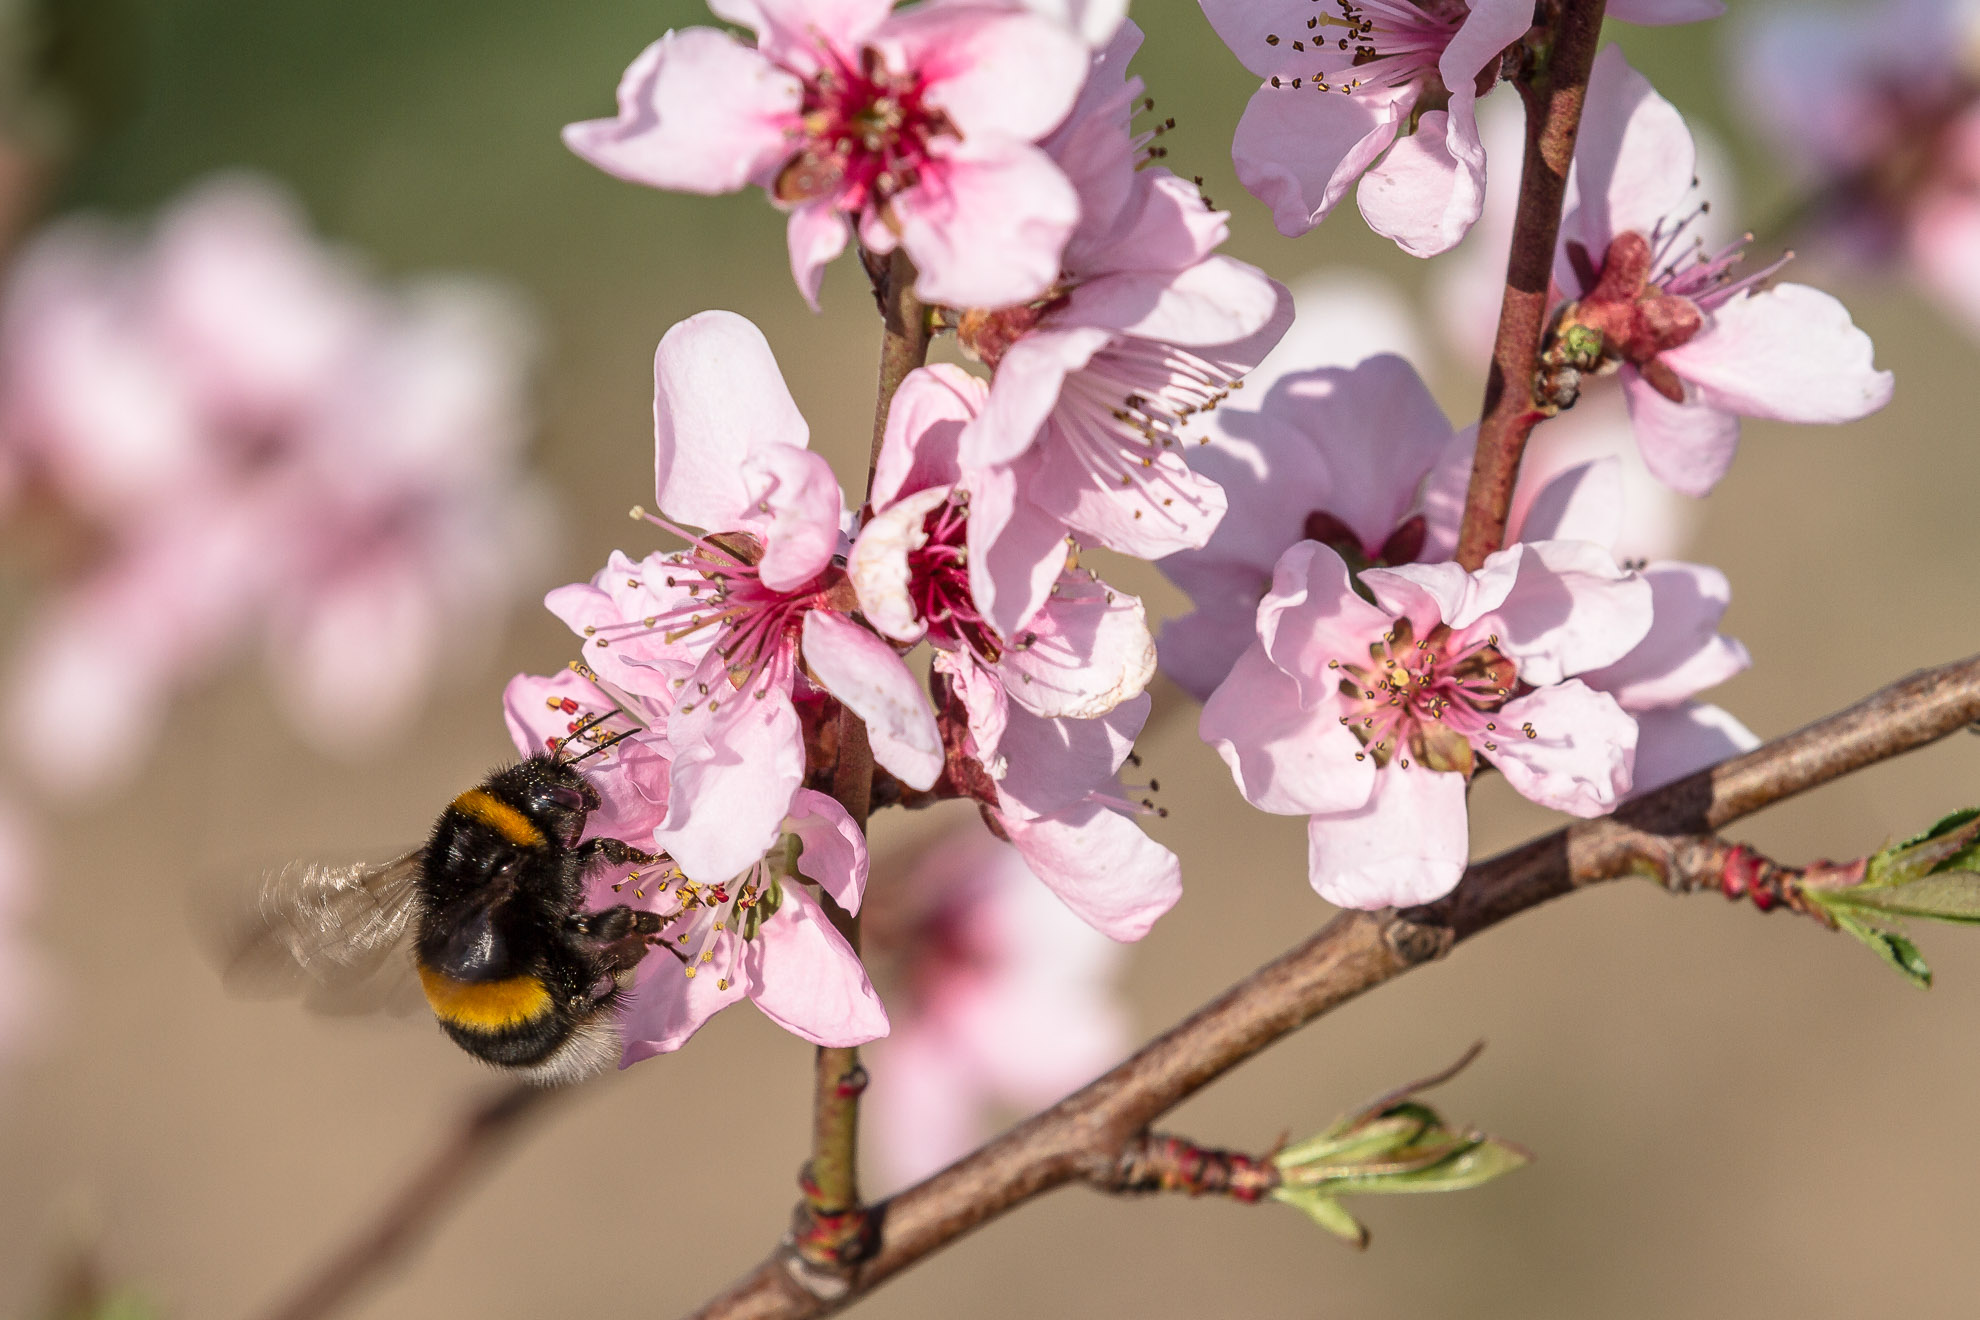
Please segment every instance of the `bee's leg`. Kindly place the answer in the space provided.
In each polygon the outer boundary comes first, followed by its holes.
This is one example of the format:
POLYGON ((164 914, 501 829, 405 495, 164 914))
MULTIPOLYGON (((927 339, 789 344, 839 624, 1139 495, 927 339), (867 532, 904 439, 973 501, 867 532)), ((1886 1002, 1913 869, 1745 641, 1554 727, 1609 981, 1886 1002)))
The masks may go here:
POLYGON ((577 851, 581 861, 587 866, 601 862, 612 865, 634 864, 643 865, 654 865, 666 860, 665 854, 655 854, 641 850, 622 840, 602 837, 588 840, 579 845, 577 851))
POLYGON ((665 923, 659 914, 620 905, 597 911, 574 913, 566 922, 567 937, 588 956, 599 960, 613 973, 630 969, 640 962, 652 941, 665 923))

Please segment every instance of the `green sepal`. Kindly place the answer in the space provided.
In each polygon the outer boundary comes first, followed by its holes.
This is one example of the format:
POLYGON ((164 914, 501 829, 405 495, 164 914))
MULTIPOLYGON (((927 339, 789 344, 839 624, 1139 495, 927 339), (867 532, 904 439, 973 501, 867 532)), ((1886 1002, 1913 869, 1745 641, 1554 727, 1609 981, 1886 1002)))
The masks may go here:
POLYGON ((1365 1249, 1369 1240, 1368 1230, 1335 1199, 1312 1189, 1282 1187, 1269 1193, 1273 1199, 1298 1209, 1322 1229, 1350 1243, 1359 1249, 1365 1249))

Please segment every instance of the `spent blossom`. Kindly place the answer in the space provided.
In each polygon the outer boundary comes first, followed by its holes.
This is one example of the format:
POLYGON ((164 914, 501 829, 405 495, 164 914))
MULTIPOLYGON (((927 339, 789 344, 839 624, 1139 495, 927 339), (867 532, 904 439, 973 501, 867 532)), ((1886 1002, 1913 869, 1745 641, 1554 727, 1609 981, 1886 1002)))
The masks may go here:
POLYGON ((902 1186, 945 1166, 987 1136, 998 1108, 1028 1110, 1050 1103, 1094 1077, 1124 1054, 1129 1043, 1127 1016, 1116 985, 1125 950, 1082 923, 1034 882, 1022 858, 1010 847, 978 831, 947 830, 919 851, 904 871, 872 894, 863 918, 864 954, 882 974, 892 1008, 893 1030, 869 1052, 874 1080, 867 1094, 878 1157, 893 1180, 902 1186))
POLYGON ((959 306, 1013 304, 1038 295, 1052 282, 1080 206, 1069 182, 1035 143, 1065 119, 1085 72, 1088 46, 1076 32, 1045 14, 999 3, 929 3, 895 12, 891 0, 714 0, 715 15, 755 31, 754 46, 712 27, 671 31, 644 50, 619 83, 617 117, 571 124, 564 133, 569 148, 599 167, 633 183, 715 195, 755 183, 789 214, 789 256, 800 291, 815 308, 823 268, 854 237, 871 254, 903 247, 918 269, 917 292, 927 301, 959 306))
MULTIPOLYGON (((715 1012, 746 997, 780 1026, 817 1045, 860 1044, 886 1034, 888 1019, 857 955, 833 926, 812 891, 815 886, 848 912, 858 912, 868 868, 864 839, 839 804, 822 794, 799 788, 793 795, 770 849, 728 873, 691 871, 673 858, 595 877, 588 898, 599 909, 620 903, 659 914, 664 923, 624 992, 622 1065, 680 1048, 715 1012)), ((588 742, 586 772, 602 803, 586 822, 586 837, 616 837, 646 847, 657 845, 671 790, 672 748, 667 738, 666 700, 619 691, 592 672, 567 671, 546 678, 519 674, 504 693, 509 728, 519 751, 535 755, 575 738, 588 742)))
MULTIPOLYGON (((1322 221, 1358 181, 1357 202, 1369 226, 1417 257, 1437 255, 1457 243, 1481 214, 1487 163, 1476 120, 1476 100, 1499 81, 1501 59, 1531 28, 1534 10, 1529 0, 1250 0, 1198 0, 1217 33, 1250 72, 1264 80, 1237 127, 1232 159, 1241 184, 1270 207, 1280 232, 1296 237, 1322 221)), ((1606 14, 1633 23, 1681 23, 1714 16, 1724 8, 1717 0, 1614 0, 1606 14)))
POLYGON ((1835 298, 1804 285, 1766 283, 1778 264, 1741 276, 1741 244, 1713 251, 1694 245, 1690 230, 1702 212, 1693 194, 1696 150, 1682 118, 1612 46, 1599 53, 1591 76, 1569 186, 1553 280, 1567 303, 1557 313, 1550 364, 1576 373, 1620 370, 1635 436, 1651 473, 1684 493, 1703 496, 1726 473, 1736 450, 1741 415, 1808 423, 1853 421, 1881 408, 1891 398, 1892 375, 1874 368, 1872 343, 1835 298))

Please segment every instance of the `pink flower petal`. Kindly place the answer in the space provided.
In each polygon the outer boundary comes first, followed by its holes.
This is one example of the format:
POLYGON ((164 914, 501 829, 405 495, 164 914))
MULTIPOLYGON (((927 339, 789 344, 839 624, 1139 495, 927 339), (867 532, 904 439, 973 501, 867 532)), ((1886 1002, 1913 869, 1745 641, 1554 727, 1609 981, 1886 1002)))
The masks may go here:
POLYGON ((791 152, 788 132, 801 108, 801 81, 729 34, 710 28, 692 28, 670 32, 646 48, 624 74, 618 88, 618 117, 569 124, 562 134, 569 149, 597 167, 625 180, 661 188, 709 194, 729 192, 751 182, 767 183, 791 152))
POLYGON ((1256 608, 1247 601, 1256 584, 1250 571, 1228 566, 1229 591, 1220 595, 1203 594, 1203 604, 1192 613, 1165 621, 1157 637, 1160 670, 1197 700, 1205 702, 1256 638, 1255 627, 1256 608))
POLYGON ((1628 231, 1652 235, 1661 221, 1684 208, 1696 176, 1697 160, 1692 136, 1680 113, 1626 62, 1619 47, 1611 45, 1599 52, 1590 80, 1572 168, 1554 276, 1563 289, 1586 294, 1565 252, 1568 243, 1577 242, 1599 263, 1615 236, 1628 231))
POLYGON ((862 832, 838 801, 822 793, 801 788, 794 794, 785 829, 799 838, 803 846, 798 868, 803 876, 816 884, 848 913, 858 914, 869 872, 869 855, 862 832))
MULTIPOLYGON (((792 797, 804 780, 803 733, 787 690, 770 686, 761 700, 733 694, 711 713, 706 700, 671 720, 669 734, 675 748, 668 815, 654 837, 690 877, 704 883, 718 883, 734 877, 759 860, 780 835, 792 797)), ((719 662, 702 670, 722 682, 719 662)))
POLYGON ((1265 86, 1252 96, 1235 133, 1232 160, 1242 186, 1272 209, 1275 225, 1285 236, 1298 237, 1325 218, 1362 174, 1394 140, 1415 101, 1416 89, 1407 87, 1385 92, 1365 90, 1352 96, 1265 86))
POLYGON ((1179 270, 1126 270, 1094 280, 1075 289, 1054 323, 1065 326, 1095 326, 1145 338, 1192 346, 1230 343, 1253 334, 1270 322, 1278 308, 1278 293, 1271 280, 1255 267, 1225 256, 1211 256, 1179 270))
POLYGON ((946 763, 940 734, 926 695, 891 645, 846 617, 819 608, 806 613, 803 625, 803 652, 806 663, 827 689, 865 721, 876 761, 914 789, 931 789, 946 763))
POLYGON ((870 501, 874 509, 883 509, 902 497, 933 486, 952 486, 961 476, 959 457, 962 429, 981 409, 988 392, 988 383, 952 364, 940 363, 914 370, 905 378, 890 404, 881 451, 875 469, 870 501))
POLYGON ((1637 723, 1606 693, 1595 691, 1578 679, 1542 688, 1501 708, 1496 748, 1486 753, 1516 791, 1538 804, 1578 816, 1593 817, 1609 812, 1630 788, 1638 735, 1637 723), (1534 729, 1531 737, 1522 732, 1525 725, 1534 729))
POLYGON ((1650 585, 1638 575, 1622 568, 1605 548, 1587 541, 1546 541, 1525 543, 1515 584, 1502 603, 1470 625, 1472 632, 1497 632, 1499 650, 1518 663, 1521 680, 1543 686, 1619 660, 1643 640, 1653 622, 1653 598, 1650 585))
POLYGON ((1053 583, 1057 581, 1067 560, 1067 526, 1064 520, 1034 505, 1021 495, 1041 465, 1035 450, 1011 464, 971 473, 971 509, 966 531, 971 592, 976 604, 1003 637, 1015 638, 1043 605, 1053 583))
POLYGON ((886 54, 890 68, 916 70, 925 81, 925 103, 942 111, 964 139, 989 133, 1032 142, 1056 128, 1070 111, 1086 77, 1091 56, 1088 45, 1062 25, 1042 16, 973 3, 897 10, 873 37, 872 46, 886 54))
POLYGON ((1180 864, 1172 852, 1151 840, 1132 819, 1096 803, 1083 803, 1058 814, 1036 819, 1004 818, 1003 825, 1029 867, 1080 918, 1109 937, 1124 942, 1141 939, 1160 916, 1174 906, 1181 894, 1180 864))
POLYGON ((1039 464, 1024 492, 1036 507, 1059 518, 1082 539, 1137 558, 1153 559, 1206 544, 1225 514, 1227 501, 1221 486, 1193 471, 1174 448, 1161 448, 1140 469, 1134 487, 1123 486, 1114 475, 1096 473, 1090 460, 1071 439, 1059 438, 1043 447, 1039 464))
MULTIPOLYGON (((718 977, 709 975, 685 976, 685 969, 670 955, 655 950, 642 963, 621 1024, 625 1041, 621 1064, 622 1068, 642 1059, 677 1050, 716 1013, 743 998, 747 987, 740 976, 718 990, 718 977)), ((719 937, 716 950, 726 966, 726 943, 737 937, 732 933, 719 937)))
POLYGON ((1739 437, 1739 417, 1696 401, 1696 391, 1686 391, 1692 397, 1685 403, 1674 403, 1642 380, 1633 369, 1625 367, 1621 374, 1631 426, 1645 464, 1654 477, 1684 494, 1703 498, 1728 471, 1736 453, 1739 437))
POLYGON ((887 1035, 889 1019, 858 957, 803 888, 787 882, 778 911, 762 924, 756 938, 746 943, 743 961, 749 996, 769 1018, 800 1037, 823 1047, 848 1047, 887 1035))
POLYGON ((979 468, 1012 461, 1029 448, 1056 404, 1067 376, 1081 368, 1114 337, 1109 332, 1093 328, 1066 330, 1038 329, 1020 338, 1003 356, 979 415, 965 427, 961 441, 961 460, 966 468, 979 468))
POLYGON ((885 21, 892 7, 892 0, 710 0, 709 8, 718 18, 756 31, 758 48, 774 63, 807 75, 819 69, 822 52, 831 52, 856 65, 860 48, 885 21))
POLYGON ((800 205, 791 211, 787 224, 787 246, 793 277, 808 306, 814 311, 820 310, 819 295, 825 267, 845 249, 849 236, 848 220, 833 200, 827 199, 800 205))
POLYGON ((1761 740, 1728 712, 1718 706, 1699 702, 1688 702, 1681 705, 1635 712, 1639 733, 1631 795, 1645 793, 1758 746, 1761 740))
POLYGON ((1261 642, 1253 644, 1205 704, 1199 723, 1199 736, 1214 747, 1231 770, 1240 791, 1252 805, 1264 811, 1288 815, 1349 811, 1365 805, 1374 787, 1374 762, 1356 758, 1362 746, 1341 724, 1335 702, 1321 701, 1309 707, 1301 703, 1299 684, 1270 661, 1261 642))
POLYGON ((1070 572, 1063 574, 1044 607, 998 663, 1010 696, 1032 713, 1047 718, 1091 719, 1103 715, 1125 700, 1141 694, 1155 673, 1156 651, 1140 598, 1114 591, 1095 577, 1070 572))
POLYGON ((1257 610, 1257 633, 1272 663, 1296 679, 1306 706, 1315 705, 1338 685, 1338 676, 1330 676, 1327 662, 1366 657, 1370 645, 1391 628, 1393 617, 1362 599, 1353 589, 1345 562, 1331 547, 1304 540, 1288 549, 1275 566, 1271 588, 1257 610))
POLYGON ((754 450, 743 460, 742 475, 750 509, 740 522, 758 533, 765 544, 758 572, 763 585, 779 591, 792 591, 807 584, 828 565, 839 548, 844 509, 841 489, 828 461, 805 449, 774 444, 754 450))
POLYGON ((1451 141, 1461 135, 1447 112, 1431 111, 1419 116, 1415 132, 1399 139, 1379 163, 1366 171, 1357 192, 1357 205, 1370 228, 1396 242, 1406 252, 1419 258, 1440 255, 1461 240, 1481 213, 1484 195, 1483 152, 1476 151, 1476 162, 1454 156, 1451 141))
POLYGON ((1044 719, 1015 706, 1007 707, 1005 728, 998 750, 1008 763, 1005 775, 997 782, 1002 814, 1009 819, 1034 818, 1064 811, 1083 801, 1098 788, 1110 782, 1121 765, 1150 706, 1145 694, 1122 703, 1105 717, 1087 720, 1044 719))
POLYGON ((913 644, 927 632, 927 623, 919 615, 909 589, 912 578, 909 556, 928 542, 924 522, 927 514, 949 500, 950 487, 934 486, 916 492, 877 512, 860 531, 846 565, 865 619, 885 637, 903 644, 913 644))
POLYGON ((1855 420, 1883 408, 1892 395, 1893 375, 1873 368, 1873 346, 1868 336, 1854 325, 1846 308, 1830 295, 1803 285, 1785 284, 1741 295, 1714 310, 1702 331, 1690 341, 1664 353, 1661 360, 1696 388, 1703 405, 1746 415, 1801 423, 1837 423, 1855 420))
POLYGON ((1629 711, 1676 705, 1697 693, 1725 681, 1747 668, 1752 661, 1743 645, 1718 633, 1719 622, 1730 601, 1730 587, 1724 575, 1713 567, 1668 562, 1651 565, 1642 574, 1652 591, 1654 622, 1643 641, 1619 661, 1582 675, 1591 686, 1610 693, 1629 711))
POLYGON ((1199 0, 1200 7, 1220 39, 1251 73, 1264 80, 1279 74, 1286 80, 1309 72, 1310 56, 1295 53, 1287 40, 1267 40, 1295 26, 1294 6, 1257 0, 1199 0))
POLYGON ((1530 541, 1565 540, 1589 541, 1609 549, 1624 523, 1625 511, 1622 475, 1619 462, 1611 458, 1583 463, 1556 474, 1535 492, 1515 492, 1508 539, 1530 541))
POLYGON ((1393 762, 1375 775, 1372 793, 1357 811, 1312 815, 1308 825, 1309 880, 1315 890, 1326 901, 1339 907, 1370 910, 1430 903, 1450 892, 1462 876, 1469 850, 1465 777, 1393 762))
POLYGON ((978 761, 993 778, 1003 777, 1007 769, 1000 747, 1009 717, 1009 703, 1002 683, 993 670, 983 665, 970 652, 937 650, 931 664, 935 671, 950 677, 954 691, 963 704, 968 730, 964 751, 978 761))
POLYGON ((714 530, 733 528, 750 513, 751 501, 741 464, 753 451, 774 446, 806 448, 809 430, 790 395, 767 342, 754 324, 731 312, 709 310, 676 324, 662 339, 655 356, 656 499, 662 512, 689 525, 714 530))
POLYGON ((988 1098, 980 1072, 951 1045, 939 1023, 915 1022, 900 1025, 871 1049, 872 1080, 864 1099, 876 1156, 888 1180, 883 1186, 904 1187, 935 1172, 972 1150, 985 1134, 980 1127, 988 1098))
POLYGON ((922 168, 921 182, 894 197, 891 211, 903 245, 919 269, 915 292, 926 301, 958 307, 1000 307, 1023 302, 1044 292, 1059 275, 1061 254, 1079 216, 1077 194, 1051 159, 1036 147, 992 134, 983 134, 949 146, 922 168))

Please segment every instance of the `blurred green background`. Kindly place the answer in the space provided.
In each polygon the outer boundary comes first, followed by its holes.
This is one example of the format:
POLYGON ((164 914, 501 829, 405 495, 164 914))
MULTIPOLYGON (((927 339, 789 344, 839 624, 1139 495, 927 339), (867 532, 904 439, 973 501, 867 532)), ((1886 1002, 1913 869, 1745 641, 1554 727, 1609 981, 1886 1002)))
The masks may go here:
MULTIPOLYGON (((982 1231, 867 1302, 865 1315, 1569 1317, 1972 1316, 1971 1240, 1979 1221, 1980 939, 1924 932, 1940 986, 1920 996, 1858 948, 1801 922, 1619 884, 1530 915, 1300 1034, 1191 1102, 1170 1124, 1202 1140, 1260 1149, 1488 1039, 1492 1048, 1438 1103, 1538 1151, 1534 1168, 1466 1195, 1361 1203, 1376 1243, 1357 1257, 1281 1209, 1056 1195, 982 1231)), ((270 857, 359 855, 421 836, 438 804, 508 753, 496 700, 508 673, 560 666, 572 643, 548 615, 524 611, 497 654, 462 654, 451 686, 394 753, 360 766, 319 761, 281 730, 258 678, 245 672, 181 705, 141 787, 56 818, 34 932, 52 964, 43 1038, 0 1085, 0 1313, 34 1315, 59 1260, 83 1241, 175 1318, 251 1316, 355 1227, 488 1079, 426 1026, 337 1022, 223 997, 181 918, 189 887, 270 857)), ((525 291, 547 328, 539 459, 565 502, 565 553, 545 585, 587 576, 613 546, 651 548, 623 511, 650 494, 650 353, 669 324, 708 306, 742 311, 769 334, 819 447, 851 478, 869 435, 877 325, 854 265, 835 266, 815 317, 791 288, 780 218, 755 194, 713 199, 662 194, 607 179, 561 149, 560 124, 609 112, 619 71, 660 31, 707 17, 690 3, 547 4, 508 0, 91 0, 79 8, 115 118, 65 183, 58 205, 143 213, 212 169, 250 166, 296 188, 326 234, 360 247, 391 275, 434 268, 487 271, 525 291)), ((804 1145, 810 1050, 746 1009, 717 1019, 688 1049, 567 1096, 355 1316, 667 1315, 687 1309, 758 1258, 783 1230, 804 1145)), ((1975 346, 1899 285, 1836 286, 1900 380, 1890 409, 1848 429, 1749 426, 1743 457, 1708 508, 1690 557, 1725 568, 1737 593, 1727 624, 1757 662, 1719 696, 1763 736, 1784 732, 1913 669, 1980 649, 1970 508, 1980 477, 1975 346)), ((1134 955, 1129 985, 1140 1029, 1154 1031, 1326 918, 1304 882, 1302 822, 1248 811, 1184 714, 1143 746, 1172 814, 1152 830, 1184 856, 1186 897, 1134 955)), ((1253 86, 1189 2, 1136 6, 1149 40, 1137 67, 1175 129, 1168 163, 1234 211, 1231 252, 1288 279, 1321 266, 1360 265, 1417 289, 1425 270, 1368 235, 1350 207, 1300 242, 1282 239, 1230 175, 1229 136, 1253 86)), ((1854 855, 1980 797, 1980 740, 1964 737, 1760 817, 1745 836, 1788 859, 1854 855)), ((1665 93, 1725 139, 1747 171, 1747 215, 1766 215, 1784 187, 1724 110, 1721 24, 1615 34, 1665 93)), ((1550 824, 1488 781, 1472 817, 1481 854, 1550 824)), ((1162 614, 1180 604, 1151 571, 1121 575, 1162 614)), ((932 825, 893 816, 875 825, 880 854, 932 825)), ((1476 408, 1476 374, 1437 382, 1454 414, 1476 408)))

